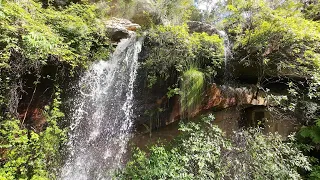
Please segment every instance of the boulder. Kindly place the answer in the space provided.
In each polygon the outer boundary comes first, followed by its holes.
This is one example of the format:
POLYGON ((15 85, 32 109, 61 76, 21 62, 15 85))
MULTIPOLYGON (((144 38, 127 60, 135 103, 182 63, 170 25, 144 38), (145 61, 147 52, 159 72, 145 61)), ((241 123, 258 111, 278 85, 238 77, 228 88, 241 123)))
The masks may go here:
POLYGON ((105 22, 105 24, 107 28, 107 32, 108 36, 112 41, 117 42, 124 38, 128 38, 130 34, 130 32, 135 31, 140 28, 141 28, 140 25, 133 23, 130 21, 126 19, 117 18, 113 18, 105 22))

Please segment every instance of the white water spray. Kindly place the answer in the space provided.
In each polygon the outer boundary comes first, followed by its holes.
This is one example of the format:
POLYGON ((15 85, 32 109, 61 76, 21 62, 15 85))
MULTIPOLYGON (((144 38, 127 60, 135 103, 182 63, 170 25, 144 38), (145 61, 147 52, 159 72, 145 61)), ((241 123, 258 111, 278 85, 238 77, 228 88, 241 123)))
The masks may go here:
POLYGON ((118 45, 112 57, 109 61, 100 61, 93 64, 81 79, 77 87, 79 93, 77 97, 74 101, 73 121, 70 129, 68 147, 70 154, 62 170, 60 179, 65 180, 95 180, 110 179, 114 170, 121 167, 123 163, 123 157, 126 152, 127 144, 131 136, 131 131, 133 123, 132 118, 133 88, 138 66, 138 54, 141 50, 142 43, 142 39, 137 40, 135 34, 129 38, 122 40, 118 45))

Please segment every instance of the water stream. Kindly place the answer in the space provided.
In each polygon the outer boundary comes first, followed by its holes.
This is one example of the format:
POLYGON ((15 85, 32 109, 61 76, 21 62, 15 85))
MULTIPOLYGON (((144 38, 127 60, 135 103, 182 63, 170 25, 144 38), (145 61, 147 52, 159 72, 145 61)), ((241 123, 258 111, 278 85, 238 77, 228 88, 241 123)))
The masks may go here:
POLYGON ((78 91, 78 95, 73 101, 74 105, 72 122, 69 135, 68 149, 70 154, 61 172, 60 179, 65 180, 95 180, 110 179, 114 170, 122 166, 128 142, 131 136, 132 122, 133 89, 138 65, 138 54, 141 50, 142 38, 138 39, 133 33, 130 38, 122 40, 118 45, 111 59, 107 61, 101 61, 95 62, 83 76, 77 86, 75 87, 78 91))
POLYGON ((224 82, 228 82, 229 81, 231 77, 230 77, 232 73, 231 68, 229 65, 229 61, 232 56, 231 47, 231 46, 227 33, 225 31, 219 30, 218 33, 221 38, 223 38, 224 42, 224 79, 225 77, 224 82))

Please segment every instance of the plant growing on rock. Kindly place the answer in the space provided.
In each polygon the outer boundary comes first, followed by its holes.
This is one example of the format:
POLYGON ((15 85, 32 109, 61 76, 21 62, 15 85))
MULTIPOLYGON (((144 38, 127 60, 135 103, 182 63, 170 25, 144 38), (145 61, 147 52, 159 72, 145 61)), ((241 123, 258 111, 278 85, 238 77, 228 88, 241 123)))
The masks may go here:
MULTIPOLYGON (((60 11, 52 7, 44 9, 39 4, 31 0, 29 1, 20 1, 16 2, 8 1, 3 2, 0 8, 2 16, 0 16, 2 22, 0 28, 2 30, 1 39, 1 44, 0 48, 2 52, 0 58, 2 67, 8 67, 10 60, 14 57, 27 60, 29 64, 34 66, 38 65, 45 64, 48 58, 55 58, 61 61, 65 61, 71 64, 72 66, 83 65, 88 61, 92 61, 96 57, 101 58, 98 53, 102 53, 102 49, 107 53, 109 43, 105 31, 103 22, 97 17, 96 6, 92 5, 87 5, 73 4, 60 11)), ((104 57, 109 56, 106 53, 104 57)))
POLYGON ((179 77, 192 66, 196 67, 206 75, 210 76, 214 76, 218 68, 220 68, 223 57, 223 40, 217 35, 210 36, 205 33, 197 33, 189 34, 187 26, 183 25, 184 26, 158 26, 150 30, 145 45, 150 50, 147 58, 143 65, 148 75, 149 87, 151 87, 157 82, 163 82, 167 81, 176 83, 179 77))
POLYGON ((190 115, 197 107, 197 106, 201 104, 202 100, 202 95, 204 87, 204 77, 203 73, 194 68, 190 68, 190 69, 184 72, 182 77, 181 80, 181 93, 180 91, 181 99, 181 104, 182 108, 181 111, 190 115))
POLYGON ((303 15, 299 10, 300 4, 293 1, 289 1, 275 5, 270 2, 264 0, 260 0, 259 3, 253 3, 253 1, 238 1, 228 6, 231 13, 227 20, 226 26, 234 39, 234 50, 240 62, 255 63, 259 66, 264 66, 260 68, 266 74, 277 74, 281 76, 298 76, 309 77, 319 69, 319 46, 318 42, 320 38, 320 28, 319 23, 305 19, 303 15))

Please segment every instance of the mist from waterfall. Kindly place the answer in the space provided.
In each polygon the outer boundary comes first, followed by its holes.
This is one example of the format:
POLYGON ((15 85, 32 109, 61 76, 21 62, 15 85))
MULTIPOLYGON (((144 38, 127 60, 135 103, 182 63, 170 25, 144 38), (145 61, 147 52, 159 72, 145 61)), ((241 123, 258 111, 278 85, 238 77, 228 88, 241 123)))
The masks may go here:
POLYGON ((73 113, 69 136, 68 149, 70 154, 61 172, 60 179, 65 180, 91 180, 110 179, 114 170, 122 166, 128 142, 131 136, 131 132, 133 124, 132 119, 133 89, 138 67, 138 54, 141 50, 142 42, 142 38, 137 39, 136 35, 132 34, 130 38, 121 40, 110 60, 106 61, 102 60, 94 63, 82 77, 79 84, 74 88, 78 90, 78 94, 73 101, 73 113))

